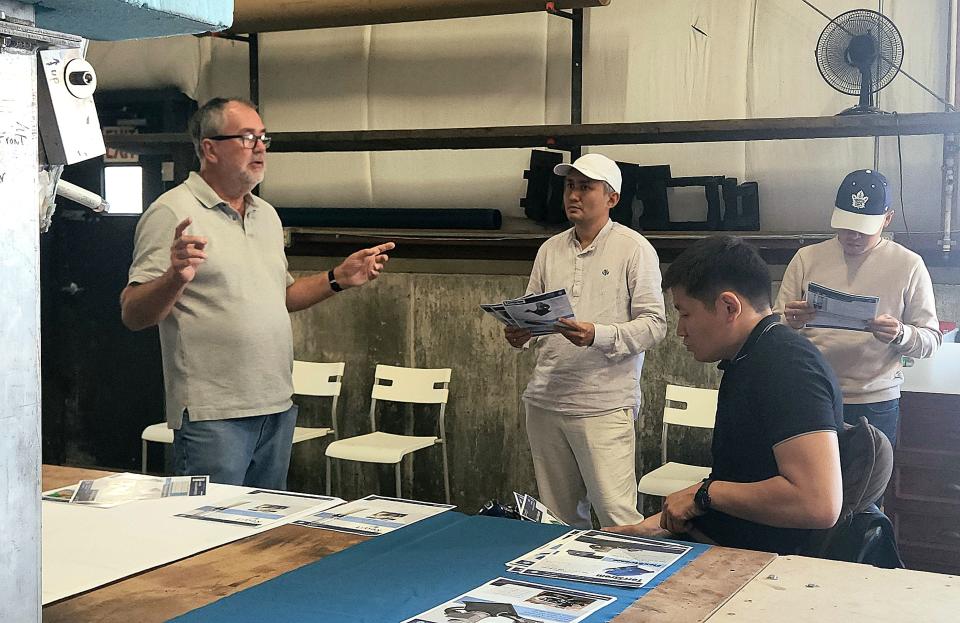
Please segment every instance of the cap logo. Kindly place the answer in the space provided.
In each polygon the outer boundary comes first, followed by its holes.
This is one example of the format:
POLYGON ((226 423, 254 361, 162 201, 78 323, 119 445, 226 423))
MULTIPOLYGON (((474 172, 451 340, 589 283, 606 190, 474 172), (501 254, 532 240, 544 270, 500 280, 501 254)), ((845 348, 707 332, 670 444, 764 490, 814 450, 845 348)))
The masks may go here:
POLYGON ((865 209, 866 205, 870 198, 864 194, 863 190, 860 190, 858 193, 851 196, 852 200, 852 207, 858 210, 862 210, 865 209))

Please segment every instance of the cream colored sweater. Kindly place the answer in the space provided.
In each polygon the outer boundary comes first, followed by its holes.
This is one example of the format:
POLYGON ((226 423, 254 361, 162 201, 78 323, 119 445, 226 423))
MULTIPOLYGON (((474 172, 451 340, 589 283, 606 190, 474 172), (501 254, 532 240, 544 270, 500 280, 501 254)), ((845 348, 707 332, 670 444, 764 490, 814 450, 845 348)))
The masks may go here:
POLYGON ((837 238, 801 248, 787 267, 775 306, 776 312, 782 315, 785 303, 804 299, 808 283, 812 281, 831 288, 855 294, 879 296, 878 315, 888 314, 900 320, 904 326, 904 337, 899 345, 884 344, 868 332, 831 329, 805 328, 800 331, 821 350, 840 380, 844 403, 857 404, 885 401, 899 397, 902 381, 901 356, 923 358, 933 356, 942 341, 930 276, 920 256, 892 241, 884 239, 875 248, 860 256, 845 256, 837 238))

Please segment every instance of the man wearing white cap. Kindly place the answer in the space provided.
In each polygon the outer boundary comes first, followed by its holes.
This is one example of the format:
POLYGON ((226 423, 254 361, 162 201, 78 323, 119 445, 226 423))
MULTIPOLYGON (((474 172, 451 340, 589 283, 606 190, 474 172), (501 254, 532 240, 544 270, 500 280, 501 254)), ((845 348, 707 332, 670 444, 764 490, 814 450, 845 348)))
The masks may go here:
POLYGON ((838 231, 836 238, 800 249, 786 269, 775 307, 789 326, 802 332, 820 349, 839 377, 843 394, 845 422, 853 424, 863 415, 895 444, 899 412, 902 355, 917 358, 930 357, 937 351, 942 339, 937 318, 931 278, 920 256, 881 235, 882 231, 892 220, 894 212, 890 207, 890 191, 884 176, 877 171, 859 170, 847 175, 839 188, 830 226, 838 231), (805 327, 816 315, 816 310, 803 298, 810 282, 849 293, 879 297, 879 315, 869 323, 865 332, 805 327))
MULTIPOLYGON (((556 165, 554 172, 565 177, 564 209, 574 227, 550 238, 539 248, 527 289, 528 295, 566 288, 577 320, 563 320, 558 333, 540 339, 537 365, 523 395, 526 408, 526 423, 541 500, 570 526, 591 527, 591 505, 602 526, 621 525, 642 521, 637 505, 634 420, 641 401, 639 383, 644 353, 666 336, 666 322, 658 258, 654 249, 640 234, 609 219, 609 212, 619 201, 622 178, 617 164, 601 154, 588 154, 569 164, 556 165)), ((529 331, 506 327, 504 336, 514 348, 521 348, 532 338, 529 331)))

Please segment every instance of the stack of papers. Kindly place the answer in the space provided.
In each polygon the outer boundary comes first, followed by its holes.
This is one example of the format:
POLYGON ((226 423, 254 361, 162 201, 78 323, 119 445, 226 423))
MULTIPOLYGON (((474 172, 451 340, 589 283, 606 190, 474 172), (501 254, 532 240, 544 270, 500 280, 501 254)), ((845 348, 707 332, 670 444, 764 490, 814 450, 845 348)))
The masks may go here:
POLYGON ((370 495, 362 499, 321 510, 293 523, 298 525, 363 535, 375 536, 385 534, 449 510, 456 506, 450 505, 370 495))
POLYGON ((556 326, 562 318, 574 320, 574 315, 571 304, 564 288, 555 291, 539 294, 531 294, 518 299, 507 300, 497 304, 480 304, 481 309, 492 315, 503 324, 530 330, 534 336, 551 334, 557 332, 556 326))
POLYGON ((590 530, 573 530, 535 550, 507 563, 507 570, 515 573, 624 587, 640 587, 644 586, 690 551, 691 547, 671 542, 590 530))
POLYGON ((294 515, 325 509, 342 504, 345 500, 325 496, 265 490, 254 490, 249 492, 223 501, 216 505, 202 506, 189 512, 176 514, 177 517, 259 528, 290 519, 294 515))
POLYGON ((110 508, 130 501, 187 496, 205 496, 209 482, 209 476, 158 477, 132 473, 120 473, 93 480, 82 480, 76 484, 42 493, 42 499, 48 501, 84 505, 99 508, 110 508))
POLYGON ((523 520, 556 525, 568 525, 557 517, 544 505, 538 500, 532 496, 525 494, 514 492, 517 512, 523 520))
POLYGON ((407 619, 402 623, 440 623, 484 621, 508 621, 530 623, 578 623, 603 607, 615 601, 614 597, 530 583, 501 577, 490 581, 458 597, 412 618, 407 619))
POLYGON ((806 323, 806 327, 844 329, 848 330, 869 331, 867 326, 870 321, 877 317, 879 301, 879 297, 852 294, 828 288, 814 282, 809 282, 805 300, 813 307, 816 313, 813 319, 806 323))

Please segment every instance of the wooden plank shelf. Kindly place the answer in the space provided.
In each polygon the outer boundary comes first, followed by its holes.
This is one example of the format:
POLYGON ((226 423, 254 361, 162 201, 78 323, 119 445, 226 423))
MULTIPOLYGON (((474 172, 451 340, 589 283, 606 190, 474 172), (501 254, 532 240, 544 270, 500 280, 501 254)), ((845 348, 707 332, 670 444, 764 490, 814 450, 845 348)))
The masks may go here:
MULTIPOLYGON (((273 140, 270 151, 283 153, 514 148, 570 148, 579 146, 807 139, 909 135, 927 135, 960 133, 960 113, 906 113, 878 115, 710 120, 600 124, 548 125, 428 129, 304 132, 271 132, 273 140)), ((135 153, 172 153, 176 150, 192 148, 187 134, 142 134, 138 135, 109 135, 104 137, 107 146, 135 153)))

